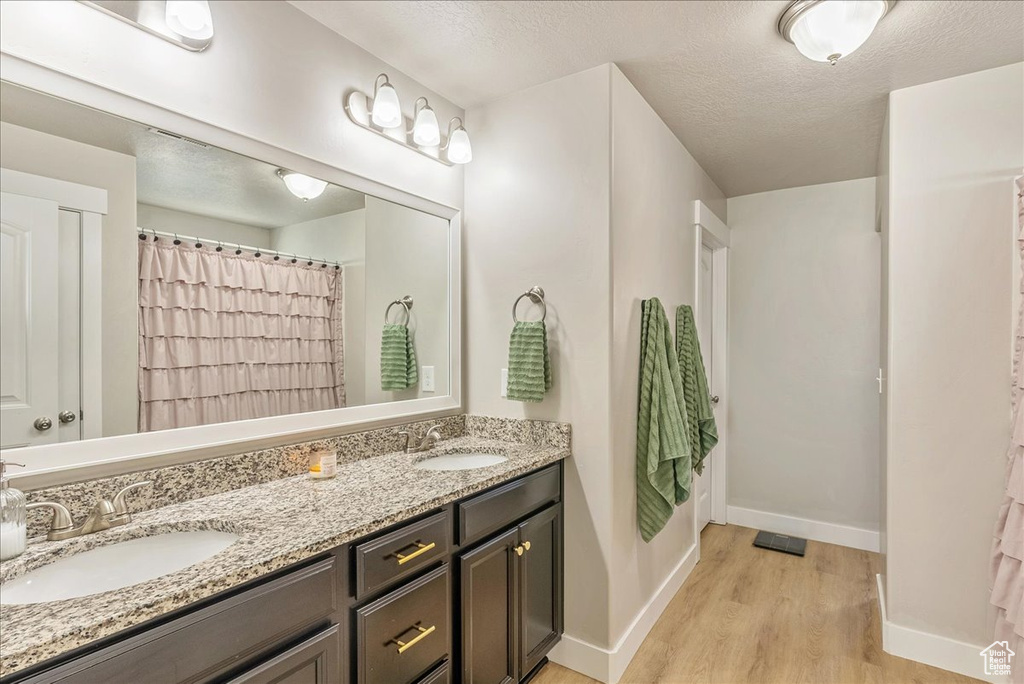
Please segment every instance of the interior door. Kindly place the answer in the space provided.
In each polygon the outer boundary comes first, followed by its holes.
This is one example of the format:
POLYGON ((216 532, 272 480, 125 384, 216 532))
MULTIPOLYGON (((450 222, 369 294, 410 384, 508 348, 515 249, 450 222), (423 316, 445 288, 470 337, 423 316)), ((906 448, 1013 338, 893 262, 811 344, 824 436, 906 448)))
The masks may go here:
MULTIPOLYGON (((709 388, 715 387, 712 375, 714 342, 713 338, 714 304, 714 251, 707 245, 702 243, 699 264, 697 321, 698 337, 709 388)), ((705 461, 703 474, 699 475, 694 471, 696 502, 697 529, 701 530, 711 521, 711 487, 715 465, 714 458, 709 454, 705 461)))
POLYGON ((58 347, 58 206, 54 201, 0 192, 0 347, 0 446, 7 448, 58 442, 58 347))

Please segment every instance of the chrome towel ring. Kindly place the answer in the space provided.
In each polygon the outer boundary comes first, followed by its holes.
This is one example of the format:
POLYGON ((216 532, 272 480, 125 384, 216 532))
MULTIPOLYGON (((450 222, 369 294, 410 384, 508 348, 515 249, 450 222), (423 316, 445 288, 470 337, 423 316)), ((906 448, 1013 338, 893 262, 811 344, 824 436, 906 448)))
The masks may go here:
POLYGON ((517 313, 517 308, 520 302, 523 298, 527 297, 533 302, 542 306, 542 315, 541 322, 545 322, 547 309, 545 299, 545 293, 542 287, 538 286, 534 286, 529 290, 520 295, 515 301, 512 308, 512 314, 514 322, 518 323, 517 313))
POLYGON ((385 324, 388 324, 390 311, 395 305, 401 305, 404 309, 407 317, 405 323, 407 326, 411 318, 411 309, 413 306, 414 301, 411 295, 405 295, 400 299, 392 301, 388 306, 385 313, 384 320, 385 324))

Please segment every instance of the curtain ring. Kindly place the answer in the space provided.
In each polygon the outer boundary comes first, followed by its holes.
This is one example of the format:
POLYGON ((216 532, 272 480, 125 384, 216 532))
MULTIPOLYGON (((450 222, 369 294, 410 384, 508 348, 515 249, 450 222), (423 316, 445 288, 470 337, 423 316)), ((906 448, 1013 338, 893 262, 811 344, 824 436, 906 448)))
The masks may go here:
POLYGON ((223 251, 223 247, 222 243, 219 242, 217 247, 216 248, 216 252, 221 252, 223 251))
POLYGON ((240 244, 236 244, 236 249, 235 253, 236 255, 240 255, 242 254, 242 250, 241 249, 240 244))
POLYGON ((175 233, 174 236, 173 244, 177 246, 177 245, 181 245, 181 241, 175 233))

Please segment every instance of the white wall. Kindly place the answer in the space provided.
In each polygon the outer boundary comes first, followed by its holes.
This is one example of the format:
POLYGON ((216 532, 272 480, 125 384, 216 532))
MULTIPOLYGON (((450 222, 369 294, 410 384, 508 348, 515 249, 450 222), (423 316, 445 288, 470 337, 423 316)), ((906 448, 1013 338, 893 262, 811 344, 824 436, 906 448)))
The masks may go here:
POLYGON ((212 45, 202 53, 189 52, 73 0, 50 0, 46 2, 0 2, 0 50, 278 146, 356 174, 460 209, 463 202, 463 167, 445 167, 360 128, 348 120, 343 108, 343 95, 352 90, 371 91, 376 74, 386 70, 401 97, 408 118, 416 96, 426 96, 442 122, 462 113, 457 107, 283 1, 241 0, 211 3, 215 30, 212 45))
POLYGON ((889 620, 899 625, 983 646, 992 640, 988 598, 988 567, 993 528, 1002 491, 1010 424, 1010 356, 1013 231, 1013 180, 1024 164, 1024 64, 1016 64, 892 92, 890 99, 890 193, 889 236, 890 416, 887 473, 887 604, 889 620))
POLYGON ((518 93, 468 112, 468 124, 474 132, 474 162, 467 171, 467 214, 464 273, 466 292, 466 359, 469 410, 474 413, 568 421, 573 424, 574 456, 566 465, 566 637, 553 657, 576 667, 594 665, 587 674, 613 680, 632 654, 629 645, 617 650, 633 621, 693 544, 692 503, 679 508, 667 528, 648 546, 640 540, 636 525, 634 476, 637 375, 639 362, 639 302, 643 297, 660 296, 668 307, 693 301, 693 200, 702 199, 725 219, 725 198, 616 67, 605 65, 518 93), (554 369, 554 388, 540 405, 511 402, 499 396, 501 368, 506 368, 512 301, 534 284, 547 291, 549 341, 554 369))
POLYGON ((343 332, 346 396, 348 407, 366 404, 366 338, 367 332, 365 298, 365 208, 348 212, 278 228, 271 231, 271 247, 275 250, 343 263, 343 290, 344 324, 343 332))
POLYGON ((214 218, 197 214, 140 203, 137 206, 137 218, 138 226, 147 230, 154 230, 205 238, 209 240, 221 240, 226 243, 271 248, 271 233, 268 229, 214 218))
POLYGON ((0 121, 3 167, 33 174, 105 189, 108 193, 108 213, 103 219, 102 340, 103 386, 103 436, 135 433, 137 428, 138 346, 137 328, 138 312, 138 290, 136 220, 136 178, 134 157, 87 145, 0 121))
POLYGON ((879 364, 880 237, 875 229, 875 178, 867 178, 729 198, 728 211, 731 234, 729 298, 730 428, 729 505, 878 532, 880 499, 879 396, 875 379, 879 364))
MULTIPOLYGON (((365 211, 365 305, 366 309, 365 380, 366 403, 378 403, 413 398, 448 395, 450 386, 449 339, 449 222, 444 219, 367 195, 365 211), (381 390, 380 350, 384 316, 390 302, 410 294, 414 299, 409 325, 414 337, 414 347, 420 374, 418 384, 413 388, 397 392, 381 390), (424 390, 423 366, 434 367, 435 384, 433 392, 424 390)), ((405 321, 404 308, 397 305, 391 309, 389 321, 405 321)))

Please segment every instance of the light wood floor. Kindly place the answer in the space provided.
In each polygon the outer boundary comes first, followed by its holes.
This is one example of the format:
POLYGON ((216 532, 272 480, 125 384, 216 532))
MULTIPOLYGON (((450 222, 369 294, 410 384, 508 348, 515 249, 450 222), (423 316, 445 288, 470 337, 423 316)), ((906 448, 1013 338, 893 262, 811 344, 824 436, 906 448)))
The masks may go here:
MULTIPOLYGON (((709 525, 702 534, 701 560, 641 646, 621 680, 622 684, 861 684, 965 683, 978 681, 887 654, 882 649, 875 576, 880 562, 878 554, 809 541, 806 556, 802 558, 752 547, 755 530, 734 526, 709 525)), ((551 662, 534 679, 533 684, 589 684, 595 681, 551 662)))

